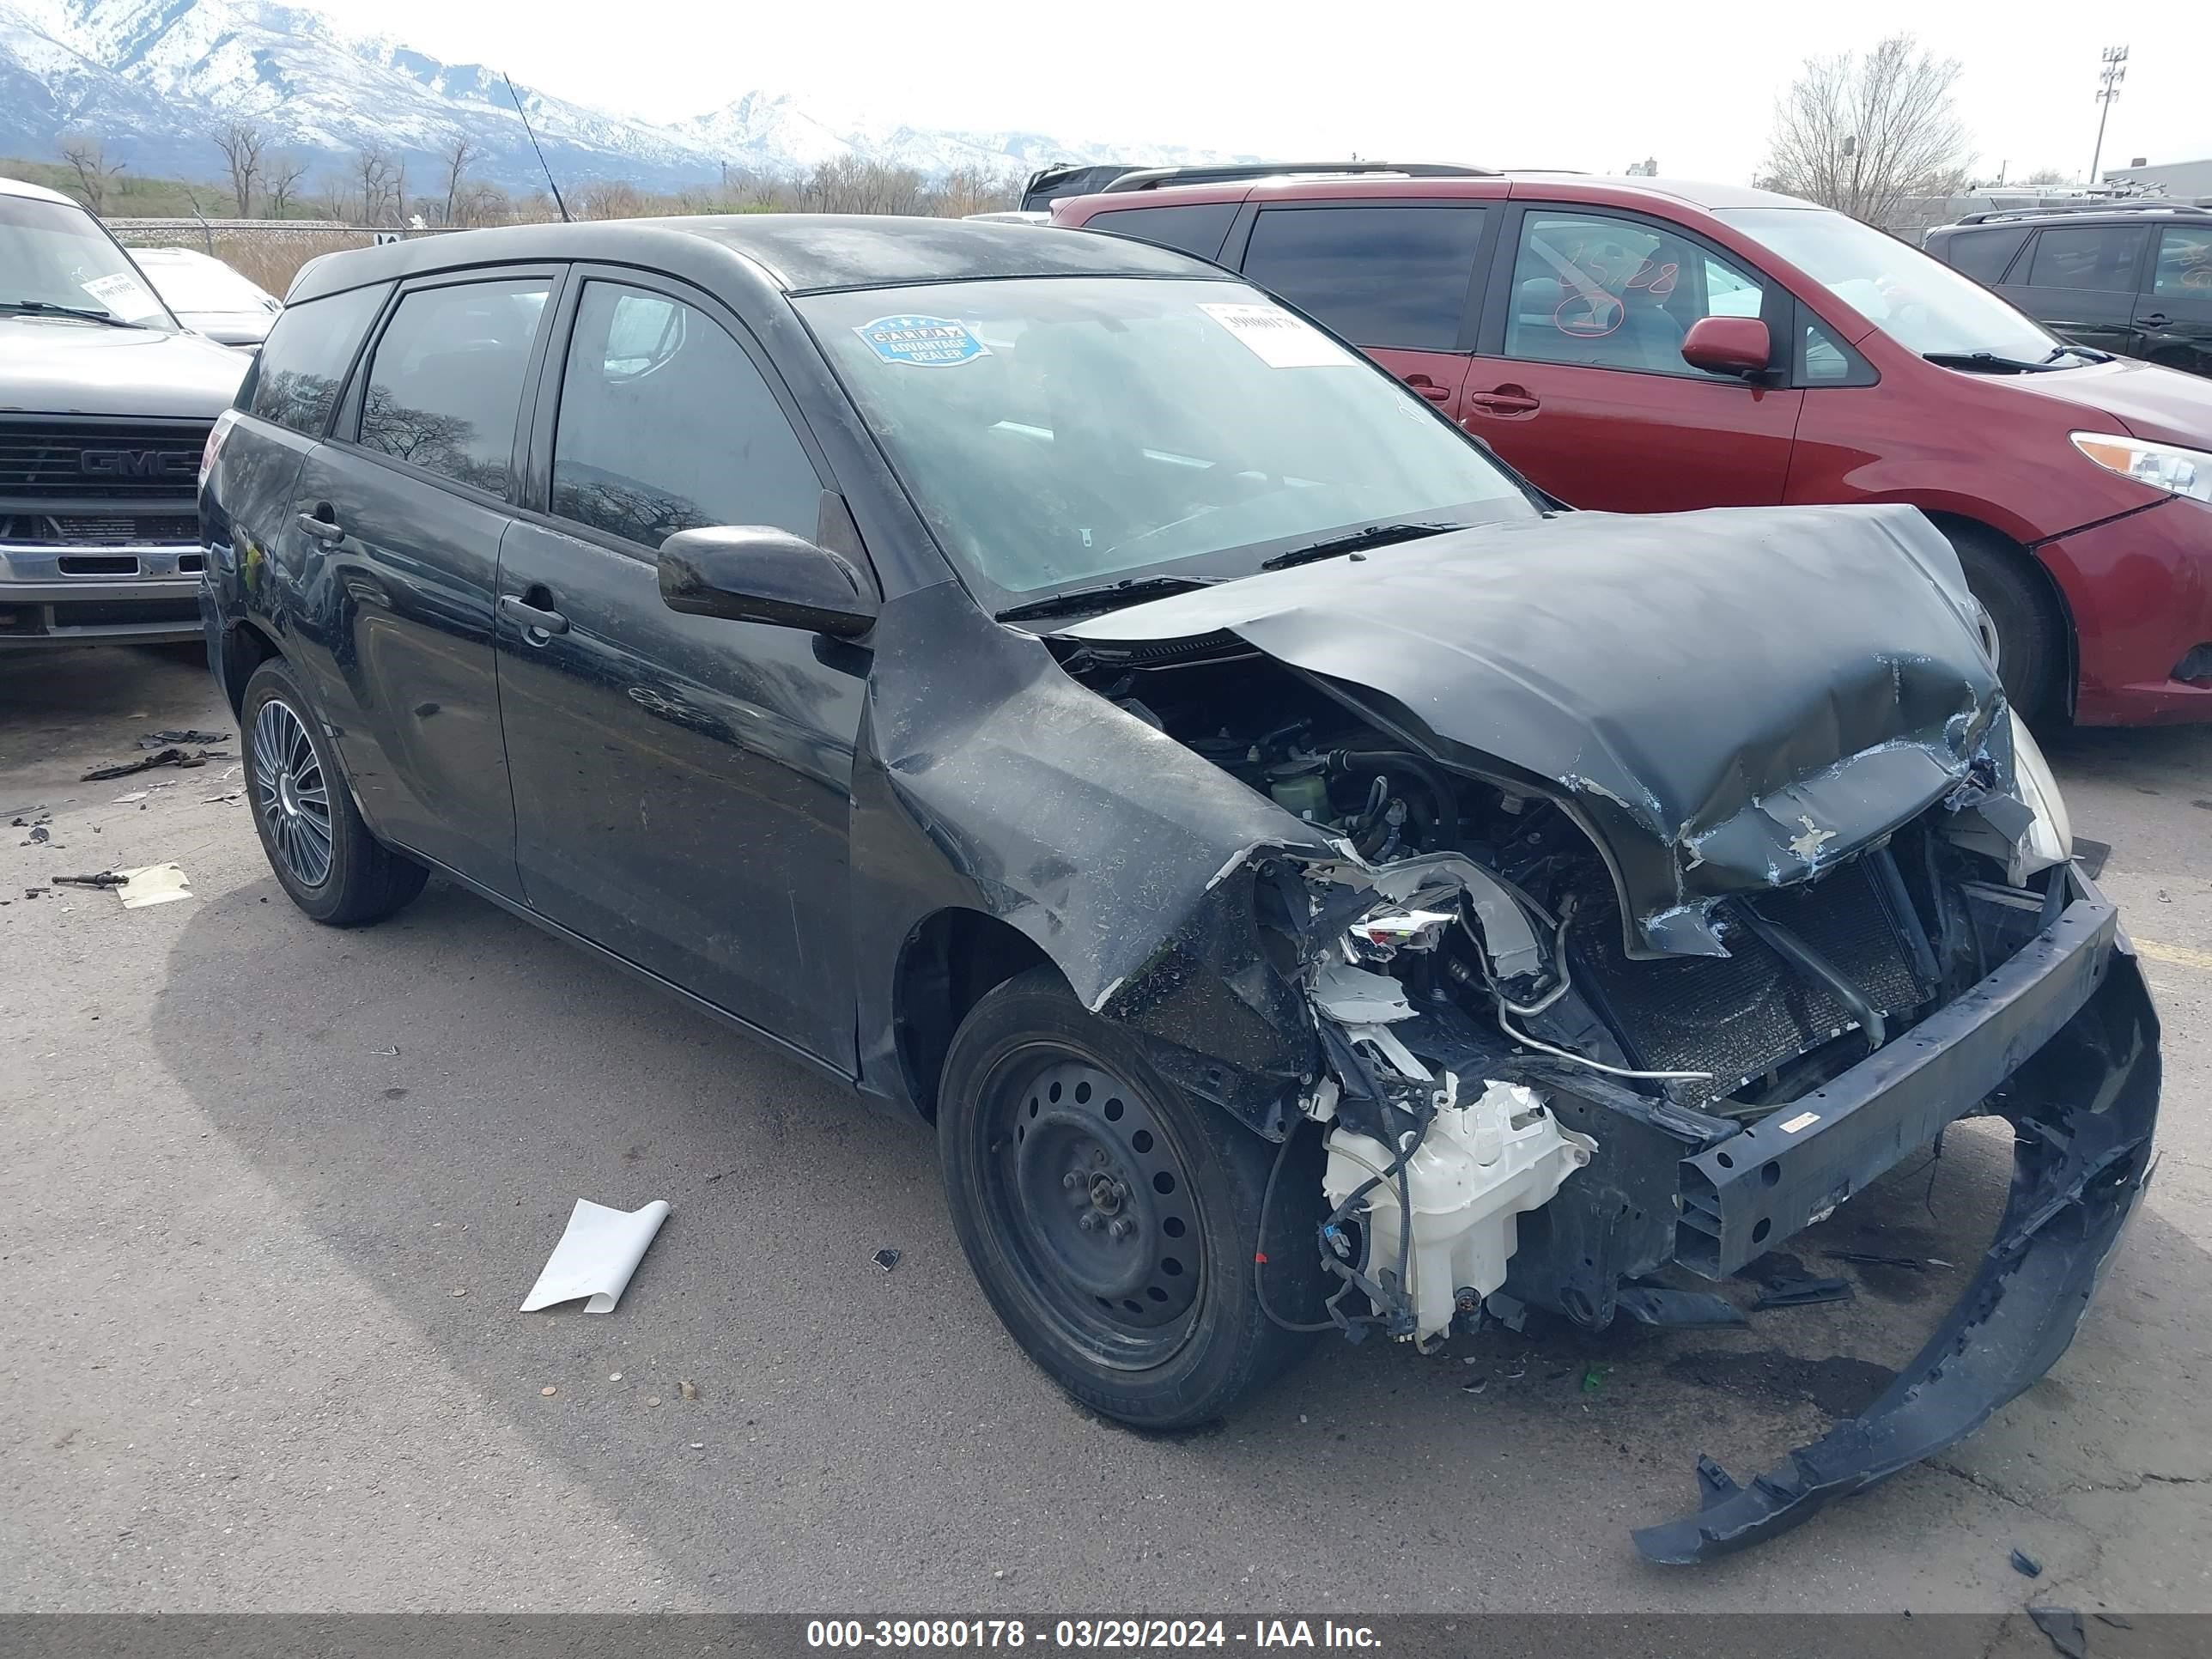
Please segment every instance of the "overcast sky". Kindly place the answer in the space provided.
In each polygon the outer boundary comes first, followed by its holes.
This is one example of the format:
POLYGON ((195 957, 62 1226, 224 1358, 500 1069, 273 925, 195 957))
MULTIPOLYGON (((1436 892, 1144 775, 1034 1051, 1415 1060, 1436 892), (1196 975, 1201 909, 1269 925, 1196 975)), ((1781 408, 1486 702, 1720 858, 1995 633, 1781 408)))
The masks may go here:
POLYGON ((2125 27, 2120 9, 2024 0, 2008 4, 1875 0, 1832 6, 1617 4, 1609 0, 1504 7, 1449 0, 1401 0, 1393 6, 1183 0, 1175 7, 946 0, 928 8, 866 0, 732 6, 656 0, 320 0, 331 15, 448 61, 482 61, 549 92, 655 120, 673 119, 718 106, 750 88, 793 92, 810 109, 920 125, 1025 128, 1073 140, 1173 143, 1296 159, 1360 155, 1613 171, 1649 155, 1674 175, 1744 181, 1762 158, 1775 97, 1806 55, 1863 47, 1900 28, 1963 65, 1957 100, 1985 175, 2052 166, 2086 174, 2096 137, 2095 76, 2101 47, 2128 43, 2132 56, 2104 147, 2105 165, 2212 157, 2212 106, 2204 68, 2212 59, 2212 6, 2164 4, 2125 27))

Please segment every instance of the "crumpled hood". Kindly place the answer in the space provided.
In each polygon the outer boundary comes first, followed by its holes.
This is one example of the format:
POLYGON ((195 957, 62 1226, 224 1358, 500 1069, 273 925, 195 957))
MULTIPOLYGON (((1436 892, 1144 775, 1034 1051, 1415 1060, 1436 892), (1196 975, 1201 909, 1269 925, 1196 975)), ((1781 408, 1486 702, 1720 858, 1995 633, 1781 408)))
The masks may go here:
POLYGON ((0 411, 130 417, 213 418, 229 406, 251 359, 246 355, 195 335, 147 329, 121 329, 92 323, 43 317, 0 316, 0 411))
POLYGON ((1707 913, 1719 896, 1802 880, 1914 817, 1959 784, 1984 754, 1998 793, 2014 787, 2002 692, 1980 647, 1964 576, 1951 547, 1915 508, 1824 506, 1631 516, 1583 513, 1474 528, 1228 583, 1127 608, 1058 631, 1101 651, 1228 634, 1308 674, 1443 763, 1553 796, 1577 813, 1613 866, 1636 953, 1726 954, 1707 913))

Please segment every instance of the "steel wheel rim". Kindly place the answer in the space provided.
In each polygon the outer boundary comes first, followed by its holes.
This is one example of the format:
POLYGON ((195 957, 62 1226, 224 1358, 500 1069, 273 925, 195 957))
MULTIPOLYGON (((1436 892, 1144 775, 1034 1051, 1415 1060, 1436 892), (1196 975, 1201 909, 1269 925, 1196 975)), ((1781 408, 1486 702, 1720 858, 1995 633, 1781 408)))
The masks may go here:
POLYGON ((1006 1261, 1030 1302, 1063 1341, 1115 1370, 1147 1370, 1164 1364, 1191 1340, 1203 1302, 1206 1263, 1197 1196, 1180 1149, 1147 1096, 1089 1060, 1059 1048, 1031 1048, 1008 1058, 985 1091, 984 1205, 1006 1261))
POLYGON ((306 887, 319 887, 328 879, 332 866, 332 834, 327 778, 303 720, 286 702, 274 698, 262 705, 255 718, 252 747, 255 806, 272 852, 284 871, 306 887))

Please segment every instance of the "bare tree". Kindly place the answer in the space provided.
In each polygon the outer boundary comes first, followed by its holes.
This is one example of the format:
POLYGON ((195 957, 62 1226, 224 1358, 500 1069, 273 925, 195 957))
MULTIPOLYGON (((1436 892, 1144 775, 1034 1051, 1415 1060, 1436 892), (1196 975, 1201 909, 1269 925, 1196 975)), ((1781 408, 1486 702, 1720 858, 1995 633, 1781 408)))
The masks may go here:
POLYGON ((216 129, 212 138, 224 158, 238 214, 241 218, 252 216, 252 198, 255 183, 261 176, 267 136, 257 125, 241 116, 229 116, 216 129))
POLYGON ((2076 176, 2064 168, 2054 167, 2043 167, 2024 174, 2017 182, 2024 186, 2042 186, 2071 185, 2076 182, 2076 176))
POLYGON ((586 185, 579 194, 575 211, 580 218, 593 220, 634 218, 645 214, 647 199, 636 185, 625 180, 598 181, 586 185))
POLYGON ((1957 62, 1923 52, 1910 34, 1887 37, 1864 55, 1847 53, 1808 58, 1796 81, 1778 101, 1763 182, 1776 189, 1809 198, 1880 227, 1897 225, 1915 198, 1947 196, 1961 184, 1971 152, 1953 106, 1952 90, 1961 70, 1957 62))
POLYGON ((339 222, 353 222, 356 213, 349 175, 338 173, 325 173, 318 182, 313 198, 314 204, 325 218, 339 222))
POLYGON ((358 184, 362 222, 373 226, 383 223, 388 208, 394 205, 395 177, 392 159, 380 143, 371 143, 356 154, 352 168, 352 181, 358 184))
POLYGON ((264 162, 264 205, 269 217, 280 220, 287 217, 301 193, 301 182, 307 168, 305 161, 281 151, 270 155, 264 162))
POLYGON ((449 226, 461 222, 459 216, 468 199, 470 187, 465 178, 469 164, 478 157, 478 149, 465 131, 459 131, 439 155, 445 183, 441 222, 449 226))
POLYGON ((59 144, 62 159, 76 175, 81 194, 95 215, 102 212, 108 188, 123 172, 124 163, 105 164, 101 141, 82 136, 64 136, 59 144))
POLYGON ((946 173, 929 193, 928 210, 941 216, 953 217, 1010 208, 1018 198, 1018 188, 1012 178, 994 176, 979 169, 959 168, 946 173))

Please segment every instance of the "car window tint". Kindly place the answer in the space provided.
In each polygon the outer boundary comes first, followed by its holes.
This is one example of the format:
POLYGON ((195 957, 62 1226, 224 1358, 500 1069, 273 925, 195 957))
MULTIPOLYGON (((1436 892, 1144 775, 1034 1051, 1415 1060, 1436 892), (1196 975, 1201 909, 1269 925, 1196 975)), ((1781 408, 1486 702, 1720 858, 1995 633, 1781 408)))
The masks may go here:
POLYGON ((507 492, 517 415, 534 336, 550 289, 544 278, 467 283, 420 290, 404 295, 374 349, 362 411, 359 440, 363 446, 495 495, 507 492))
POLYGON ((2212 301, 2212 228, 2166 228, 2162 232, 2152 284, 2152 293, 2163 297, 2212 301))
POLYGON ((1951 236, 1942 244, 1942 252, 1948 262, 1962 273, 1988 285, 1998 283, 2030 233, 2025 226, 1962 232, 1951 236))
POLYGON ((1243 274, 1282 295, 1347 339, 1364 346, 1447 350, 1457 349, 1485 210, 1482 207, 1360 207, 1267 210, 1258 214, 1243 261, 1243 274))
POLYGON ((2136 263, 2145 232, 2130 227, 2081 227, 2043 229, 2038 235, 2028 278, 2029 286, 2083 289, 2132 290, 2136 263))
POLYGON ((1095 214, 1082 228, 1127 237, 1185 252, 1209 260, 1216 258, 1240 204, 1232 202, 1122 210, 1095 214))
POLYGON ((353 356, 390 292, 391 284, 384 283, 303 301, 280 313, 260 351, 244 395, 249 412, 306 434, 320 437, 353 356))
POLYGON ((811 538, 816 534, 822 484, 761 371, 730 334, 702 312, 669 295, 597 281, 584 289, 565 365, 554 447, 551 507, 555 514, 652 549, 678 531, 713 525, 766 525, 811 538))
POLYGON ((1504 352, 1510 357, 1706 378, 1680 358, 1680 347, 1690 325, 1707 316, 1759 317, 1765 289, 1749 273, 1679 236, 1650 224, 1601 216, 1531 212, 1524 215, 1514 268, 1504 352))

